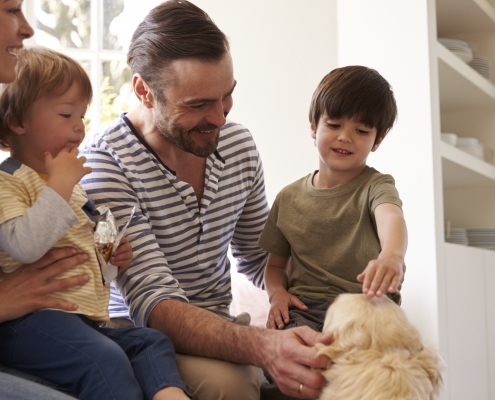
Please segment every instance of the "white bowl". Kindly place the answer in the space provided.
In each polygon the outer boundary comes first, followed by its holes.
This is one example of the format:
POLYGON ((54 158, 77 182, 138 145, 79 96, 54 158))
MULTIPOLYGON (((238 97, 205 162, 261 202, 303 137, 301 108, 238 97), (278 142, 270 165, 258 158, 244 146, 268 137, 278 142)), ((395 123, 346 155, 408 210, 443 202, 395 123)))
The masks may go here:
POLYGON ((458 139, 458 137, 456 134, 452 133, 441 133, 441 140, 455 147, 458 139))
POLYGON ((479 140, 477 138, 471 137, 458 137, 456 146, 458 147, 463 146, 476 146, 479 144, 479 140))

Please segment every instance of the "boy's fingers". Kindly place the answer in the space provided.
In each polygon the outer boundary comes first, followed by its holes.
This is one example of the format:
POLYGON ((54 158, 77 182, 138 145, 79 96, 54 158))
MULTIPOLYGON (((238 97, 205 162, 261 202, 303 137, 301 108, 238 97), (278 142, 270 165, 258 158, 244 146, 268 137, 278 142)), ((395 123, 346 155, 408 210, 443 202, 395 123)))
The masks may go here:
POLYGON ((377 291, 379 289, 384 277, 384 273, 383 269, 378 269, 380 270, 377 270, 373 278, 373 280, 370 286, 369 290, 369 294, 370 296, 374 295, 377 291))

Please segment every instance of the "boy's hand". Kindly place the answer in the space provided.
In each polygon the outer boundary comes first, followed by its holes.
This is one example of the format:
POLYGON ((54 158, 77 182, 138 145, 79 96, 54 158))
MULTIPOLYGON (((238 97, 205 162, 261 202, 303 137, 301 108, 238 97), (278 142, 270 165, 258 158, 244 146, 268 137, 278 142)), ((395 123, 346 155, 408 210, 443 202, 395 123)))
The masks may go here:
POLYGON ((123 236, 118 247, 113 254, 110 260, 111 264, 117 266, 119 274, 130 266, 133 257, 132 248, 131 244, 128 241, 125 236, 123 236))
POLYGON ((290 322, 289 312, 289 308, 297 308, 304 311, 309 308, 297 297, 288 293, 285 289, 280 289, 271 296, 270 301, 270 309, 266 326, 269 329, 284 329, 285 325, 290 322))
POLYGON ((404 273, 404 261, 402 257, 389 255, 380 254, 378 259, 370 261, 364 271, 357 276, 357 280, 363 283, 363 293, 367 294, 370 297, 376 296, 380 297, 388 292, 393 293, 399 288, 403 281, 404 273))
POLYGON ((72 193, 73 188, 81 179, 84 176, 92 171, 90 167, 84 166, 86 159, 85 157, 78 157, 78 148, 66 147, 60 151, 58 155, 54 158, 48 151, 45 155, 45 164, 49 178, 47 185, 58 193, 68 202, 72 193))

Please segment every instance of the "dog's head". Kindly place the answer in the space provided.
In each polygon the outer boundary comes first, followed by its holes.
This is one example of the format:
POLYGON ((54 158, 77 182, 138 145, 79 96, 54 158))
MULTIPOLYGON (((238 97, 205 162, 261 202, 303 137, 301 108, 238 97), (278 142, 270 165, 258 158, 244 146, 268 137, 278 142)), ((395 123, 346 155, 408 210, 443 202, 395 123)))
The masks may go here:
POLYGON ((328 370, 324 374, 330 383, 323 393, 322 399, 423 399, 428 400, 436 398, 442 383, 443 362, 435 352, 423 346, 419 332, 407 319, 402 309, 385 296, 380 298, 370 298, 363 294, 341 294, 329 308, 326 315, 323 332, 333 335, 335 341, 329 346, 322 346, 318 354, 326 354, 331 360, 328 370))

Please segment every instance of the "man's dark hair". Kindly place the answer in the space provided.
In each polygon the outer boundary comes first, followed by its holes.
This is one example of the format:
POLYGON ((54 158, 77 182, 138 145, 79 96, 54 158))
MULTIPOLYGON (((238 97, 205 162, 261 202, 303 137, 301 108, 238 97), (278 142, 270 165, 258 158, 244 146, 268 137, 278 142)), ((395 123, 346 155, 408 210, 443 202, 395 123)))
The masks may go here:
POLYGON ((229 50, 229 45, 227 37, 217 26, 204 11, 186 0, 169 0, 153 8, 137 28, 132 37, 127 57, 127 62, 131 69, 132 74, 139 73, 150 86, 157 98, 163 100, 163 88, 166 83, 164 73, 165 69, 169 66, 172 61, 180 59, 191 58, 206 62, 216 62, 221 60, 229 50))
POLYGON ((375 142, 389 131, 397 118, 397 106, 391 86, 376 70, 361 66, 348 66, 333 70, 323 78, 313 95, 310 108, 309 117, 310 122, 316 127, 322 115, 326 114, 329 118, 336 119, 344 117, 355 120, 366 125, 378 129, 375 142))

